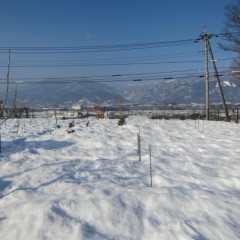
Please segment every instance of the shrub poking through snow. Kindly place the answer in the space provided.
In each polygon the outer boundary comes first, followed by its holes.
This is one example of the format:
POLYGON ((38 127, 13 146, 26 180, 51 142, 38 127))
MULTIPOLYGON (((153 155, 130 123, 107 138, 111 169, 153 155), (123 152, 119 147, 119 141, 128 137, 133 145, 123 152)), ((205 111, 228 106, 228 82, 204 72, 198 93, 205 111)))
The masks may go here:
POLYGON ((95 113, 95 117, 97 120, 102 119, 104 119, 105 107, 101 106, 95 106, 94 109, 95 113))
POLYGON ((73 128, 75 126, 74 121, 69 123, 69 128, 73 128))
POLYGON ((127 121, 126 123, 126 116, 124 116, 122 115, 118 121, 118 126, 121 126, 126 125, 127 121))
POLYGON ((67 129, 67 133, 70 133, 68 134, 73 133, 76 131, 73 129, 67 129))
POLYGON ((68 132, 69 134, 75 132, 75 130, 73 128, 75 125, 73 120, 72 122, 70 122, 67 130, 67 134, 68 132))

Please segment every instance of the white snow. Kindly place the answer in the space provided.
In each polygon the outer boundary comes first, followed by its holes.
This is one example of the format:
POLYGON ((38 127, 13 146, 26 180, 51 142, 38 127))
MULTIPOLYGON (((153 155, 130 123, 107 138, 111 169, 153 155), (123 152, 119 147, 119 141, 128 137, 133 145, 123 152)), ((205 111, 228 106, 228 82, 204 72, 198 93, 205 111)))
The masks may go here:
POLYGON ((59 121, 60 129, 54 129, 55 119, 19 119, 19 128, 17 134, 17 120, 11 119, 1 126, 2 150, 0 162, 0 240, 61 239, 161 239, 173 240, 182 239, 207 240, 211 239, 224 240, 229 239, 234 240, 240 239, 240 158, 239 139, 240 125, 234 123, 181 120, 151 120, 141 116, 127 118, 127 125, 118 128, 116 120, 90 120, 89 127, 85 125, 86 120, 75 120, 74 134, 66 133, 70 120, 59 121), (138 162, 137 147, 137 135, 140 129, 141 134, 142 162, 138 162), (150 187, 149 164, 149 145, 151 145, 153 178, 153 187, 150 187))
POLYGON ((231 87, 232 86, 230 82, 228 81, 223 81, 224 85, 227 86, 231 87))

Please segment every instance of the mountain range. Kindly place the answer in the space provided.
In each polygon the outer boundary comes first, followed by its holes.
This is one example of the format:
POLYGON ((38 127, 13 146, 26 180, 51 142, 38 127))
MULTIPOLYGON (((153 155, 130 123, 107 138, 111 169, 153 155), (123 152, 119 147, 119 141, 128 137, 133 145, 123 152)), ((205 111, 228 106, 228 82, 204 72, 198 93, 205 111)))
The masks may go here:
MULTIPOLYGON (((205 102, 205 79, 200 79, 189 78, 185 79, 172 79, 163 81, 145 82, 121 82, 109 84, 101 83, 83 83, 47 84, 35 84, 31 85, 25 84, 19 84, 16 91, 17 95, 16 99, 17 105, 38 106, 49 105, 47 106, 59 105, 70 106, 77 103, 84 105, 99 104, 112 104, 116 103, 116 96, 121 96, 121 102, 128 104, 182 104, 190 104, 192 103, 201 104, 205 102)), ((226 100, 229 103, 235 104, 240 103, 240 90, 239 81, 232 79, 222 79, 222 85, 226 100)), ((218 86, 216 81, 212 80, 209 84, 210 94, 210 104, 216 104, 221 103, 221 99, 218 86)), ((12 105, 15 93, 15 86, 11 85, 10 84, 8 101, 8 105, 12 105)), ((4 94, 6 91, 6 86, 2 85, 0 92, 0 100, 4 98, 4 94)))

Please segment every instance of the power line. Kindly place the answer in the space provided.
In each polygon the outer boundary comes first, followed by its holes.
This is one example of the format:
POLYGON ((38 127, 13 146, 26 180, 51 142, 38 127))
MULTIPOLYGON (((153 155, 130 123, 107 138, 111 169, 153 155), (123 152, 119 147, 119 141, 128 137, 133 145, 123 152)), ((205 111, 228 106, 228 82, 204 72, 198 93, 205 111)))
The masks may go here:
MULTIPOLYGON (((168 33, 172 33, 185 32, 191 30, 196 30, 196 28, 201 29, 203 28, 199 26, 195 27, 188 27, 178 28, 174 30, 168 30, 159 32, 159 31, 152 33, 154 32, 148 33, 144 33, 136 35, 132 35, 117 37, 105 38, 99 37, 95 38, 91 38, 91 40, 96 41, 102 40, 107 41, 117 40, 134 39, 138 39, 141 37, 146 37, 146 35, 151 38, 155 36, 161 36, 164 34, 168 33)), ((77 40, 65 41, 61 40, 39 41, 0 41, 0 43, 9 43, 13 44, 20 43, 24 44, 41 43, 48 43, 55 44, 64 43, 89 42, 89 40, 85 39, 75 39, 77 40)))
MULTIPOLYGON (((15 61, 21 64, 11 65, 11 68, 29 68, 72 67, 84 67, 107 66, 117 66, 140 65, 150 65, 171 64, 194 63, 202 63, 202 61, 193 59, 180 61, 156 61, 158 60, 170 58, 183 58, 198 55, 203 53, 203 51, 195 51, 196 54, 182 53, 148 56, 142 56, 126 58, 115 58, 87 60, 81 60, 85 62, 79 62, 79 60, 67 60, 70 62, 60 63, 54 64, 55 59, 52 64, 45 61, 35 61, 35 63, 39 63, 43 62, 46 64, 22 64, 25 63, 34 63, 34 61, 15 61), (75 64, 74 61, 78 61, 75 64)), ((11 52, 15 52, 15 54, 32 54, 45 53, 43 54, 52 53, 61 53, 96 52, 130 50, 153 48, 191 44, 196 42, 192 39, 187 39, 183 40, 167 41, 158 42, 136 43, 127 44, 109 45, 87 46, 49 47, 21 47, 13 46, 11 52)), ((174 75, 172 70, 170 74, 165 76, 163 75, 158 76, 153 73, 145 73, 152 76, 144 76, 144 73, 135 74, 126 74, 119 76, 122 79, 110 79, 114 76, 101 76, 97 80, 95 76, 77 77, 34 78, 29 78, 28 83, 37 84, 37 79, 39 83, 45 82, 54 83, 65 83, 76 82, 89 82, 106 81, 110 82, 123 81, 134 81, 127 79, 123 79, 124 77, 142 75, 143 78, 136 78, 134 79, 152 80, 161 79, 166 80, 166 78, 170 79, 175 78, 186 77, 188 76, 181 76, 185 72, 189 72, 193 71, 188 69, 181 71, 175 71, 178 76, 174 75)), ((217 60, 221 61, 230 60, 231 58, 223 58, 217 60)), ((8 47, 0 47, 0 51, 5 51, 8 47)), ((27 78, 19 78, 17 79, 26 82, 27 78)), ((163 74, 165 72, 159 72, 159 74, 163 74)), ((7 67, 1 65, 0 67, 7 67)), ((197 75, 192 77, 199 77, 197 75)))
MULTIPOLYGON (((172 64, 192 63, 201 63, 201 61, 197 60, 187 60, 185 61, 168 61, 150 62, 133 62, 115 63, 93 63, 87 64, 89 63, 75 64, 51 64, 33 65, 12 65, 11 68, 41 68, 62 67, 86 67, 105 66, 113 66, 140 65, 147 65, 172 64)), ((0 67, 4 67, 5 68, 7 66, 0 65, 0 67)))
POLYGON ((183 58, 191 56, 196 56, 196 54, 200 54, 204 52, 202 51, 194 51, 190 52, 184 52, 171 54, 151 55, 143 56, 127 57, 123 57, 117 58, 119 57, 111 58, 104 58, 84 59, 72 59, 58 60, 60 59, 54 60, 27 60, 29 61, 16 60, 13 62, 18 63, 18 62, 25 63, 30 63, 28 62, 35 63, 43 63, 41 62, 48 63, 57 62, 61 63, 76 62, 82 61, 86 62, 97 61, 121 61, 131 60, 140 61, 144 59, 145 60, 155 60, 164 59, 179 58, 183 58))
MULTIPOLYGON (((60 80, 79 79, 103 79, 116 78, 116 77, 120 78, 139 77, 154 77, 167 77, 171 75, 172 76, 177 77, 182 75, 186 76, 186 72, 188 75, 193 74, 199 74, 200 70, 195 68, 193 69, 185 69, 169 71, 146 72, 134 73, 119 74, 109 75, 96 75, 76 76, 67 76, 47 77, 24 77, 12 78, 10 79, 14 81, 23 80, 60 80)), ((222 73, 229 73, 228 68, 226 67, 222 67, 221 70, 222 73)), ((5 78, 0 78, 0 80, 5 81, 5 78)))
MULTIPOLYGON (((135 65, 146 65, 165 64, 172 64, 191 63, 200 63, 203 61, 199 60, 193 60, 173 61, 164 61, 140 62, 143 60, 138 60, 140 61, 132 62, 103 62, 83 63, 75 63, 70 64, 66 63, 58 64, 43 64, 35 65, 37 64, 27 65, 12 65, 11 68, 38 68, 61 67, 86 67, 105 66, 116 66, 135 65)), ((236 58, 222 58, 218 59, 216 60, 218 61, 224 61, 236 59, 236 58)), ((1 67, 5 68, 7 66, 1 65, 0 66, 1 67)))
MULTIPOLYGON (((143 81, 147 81, 145 82, 152 81, 167 81, 172 80, 191 79, 195 79, 204 78, 204 75, 194 74, 190 75, 170 75, 148 76, 144 76, 140 78, 133 77, 125 78, 117 78, 113 77, 108 79, 107 78, 89 79, 80 78, 70 79, 72 78, 66 79, 67 78, 61 79, 42 79, 34 80, 28 79, 22 80, 18 79, 13 82, 9 82, 9 84, 32 84, 70 84, 77 83, 81 84, 86 83, 84 84, 103 83, 126 82, 143 81)), ((230 73, 220 73, 222 74, 218 74, 218 76, 229 76, 232 74, 230 73)), ((210 76, 216 76, 215 74, 211 73, 210 76)), ((5 84, 5 83, 0 81, 0 84, 5 84)))
MULTIPOLYGON (((183 40, 176 40, 157 42, 137 43, 120 44, 110 45, 103 45, 83 46, 61 46, 57 47, 53 46, 49 47, 30 47, 26 46, 22 47, 12 46, 11 47, 12 50, 20 50, 18 51, 25 50, 35 50, 39 51, 52 50, 57 50, 55 51, 64 50, 88 50, 103 49, 128 48, 137 47, 156 46, 173 44, 186 43, 194 42, 194 39, 187 39, 183 40)), ((0 50, 5 50, 9 49, 9 47, 0 47, 0 50)))
POLYGON ((7 49, 11 48, 13 53, 18 54, 42 54, 73 53, 87 53, 102 52, 123 51, 136 50, 143 49, 158 48, 165 47, 182 45, 194 43, 194 39, 187 39, 185 40, 181 40, 167 41, 159 42, 137 43, 128 44, 110 45, 88 46, 83 46, 53 47, 55 46, 49 47, 19 47, 15 46, 7 47, 0 47, 0 51, 1 53, 5 53, 7 49))
MULTIPOLYGON (((192 63, 200 63, 203 61, 199 60, 192 60, 172 61, 150 61, 152 60, 141 62, 144 60, 138 60, 140 61, 126 62, 100 62, 80 63, 75 63, 67 64, 69 63, 53 64, 39 64, 23 65, 25 64, 19 65, 12 65, 11 68, 55 68, 62 67, 60 68, 67 67, 83 67, 108 66, 117 66, 136 65, 152 65, 169 64, 173 64, 192 63)), ((219 61, 224 61, 236 59, 237 58, 220 58, 215 60, 219 61)), ((3 65, 0 65, 0 67, 4 68, 7 66, 3 65)))
MULTIPOLYGON (((50 43, 54 44, 59 43, 69 43, 80 42, 84 42, 84 40, 74 40, 72 41, 31 41, 0 41, 1 45, 3 43, 9 43, 13 44, 20 43, 30 44, 35 43, 50 43)), ((213 34, 217 37, 224 38, 224 37, 228 37, 229 35, 233 36, 237 36, 240 34, 237 32, 232 32, 228 33, 219 33, 213 34)), ((83 47, 95 47, 112 46, 121 46, 130 45, 129 43, 127 44, 120 44, 104 45, 86 46, 83 47)), ((28 46, 19 47, 17 46, 8 46, 4 47, 1 47, 6 49, 13 48, 32 48, 28 46)), ((155 34, 150 34, 153 35, 158 35, 164 33, 178 32, 182 30, 176 30, 178 31, 167 31, 155 34)), ((65 48, 65 46, 60 46, 58 47, 52 46, 47 48, 52 48, 52 47, 57 48, 65 48)), ((109 40, 109 38, 107 39, 98 38, 96 39, 92 39, 95 40, 109 40)), ((161 42, 156 42, 159 43, 168 43, 173 41, 163 41, 161 42)), ((134 36, 134 38, 139 38, 139 34, 138 36, 134 36)), ((118 39, 124 39, 124 37, 120 37, 122 38, 115 38, 118 39)), ((144 34, 141 36, 146 36, 146 34, 144 34)), ((194 41, 196 39, 189 39, 194 41)), ((182 29, 185 31, 186 31, 186 29, 182 29)), ((47 47, 41 47, 41 48, 45 48, 47 47)), ((129 38, 133 38, 131 37, 126 37, 129 38)), ((141 44, 145 44, 143 43, 138 43, 141 44)), ((191 29, 195 29, 197 28, 193 28, 191 29)), ((89 42, 88 40, 85 42, 89 42)), ((180 41, 182 40, 178 40, 176 41, 180 41)), ((39 48, 39 47, 35 47, 35 48, 39 48)), ((138 44, 136 43, 135 43, 133 44, 138 44)), ((147 44, 149 44, 148 42, 147 44)), ((79 47, 78 45, 77 47, 79 47)), ((80 46, 82 47, 84 46, 80 46)))

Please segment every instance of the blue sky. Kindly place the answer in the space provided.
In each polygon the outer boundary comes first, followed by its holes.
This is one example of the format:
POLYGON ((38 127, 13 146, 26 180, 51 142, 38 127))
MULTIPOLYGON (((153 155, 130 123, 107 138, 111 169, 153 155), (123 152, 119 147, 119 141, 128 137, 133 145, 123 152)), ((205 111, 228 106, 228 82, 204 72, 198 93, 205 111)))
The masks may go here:
MULTIPOLYGON (((66 77, 97 76, 119 74, 132 74, 146 72, 152 73, 157 72, 165 72, 170 75, 172 71, 188 69, 196 69, 200 72, 204 70, 203 43, 189 44, 184 45, 126 51, 100 52, 89 53, 25 54, 23 50, 21 54, 15 52, 14 47, 62 47, 85 46, 103 46, 119 44, 126 44, 147 43, 197 38, 206 25, 209 33, 219 33, 224 25, 224 7, 230 0, 204 0, 200 1, 192 0, 144 0, 67 0, 9 0, 1 1, 0 28, 0 47, 12 48, 11 61, 11 79, 26 78, 66 77), (55 66, 60 64, 69 65, 73 63, 78 66, 55 66), (39 67, 25 67, 34 64, 39 67), (79 66, 86 62, 89 66, 79 66), (95 66, 100 62, 104 66, 95 66), (162 63, 164 60, 171 63, 162 63), (45 66, 51 64, 55 67, 45 66), (14 67, 20 65, 24 67, 14 67)), ((217 38, 211 40, 216 58, 223 59, 218 62, 219 69, 229 66, 230 60, 225 59, 234 55, 221 51, 217 44, 221 40, 217 38)), ((6 51, 1 50, 0 57, 0 79, 5 78, 6 74, 7 56, 6 51)))

